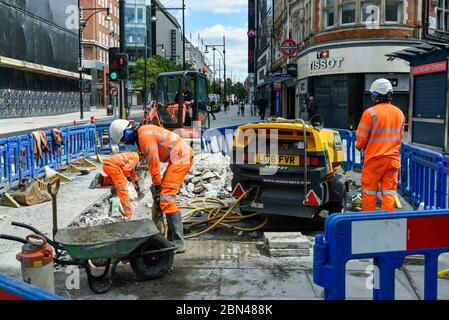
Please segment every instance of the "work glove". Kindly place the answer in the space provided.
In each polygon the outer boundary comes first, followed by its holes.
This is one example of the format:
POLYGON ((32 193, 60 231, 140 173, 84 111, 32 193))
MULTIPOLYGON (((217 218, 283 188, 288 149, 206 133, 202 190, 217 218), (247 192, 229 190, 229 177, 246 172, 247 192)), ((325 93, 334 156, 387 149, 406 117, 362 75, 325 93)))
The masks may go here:
POLYGON ((160 203, 160 197, 161 189, 161 185, 152 185, 150 190, 151 190, 154 202, 156 203, 160 203))

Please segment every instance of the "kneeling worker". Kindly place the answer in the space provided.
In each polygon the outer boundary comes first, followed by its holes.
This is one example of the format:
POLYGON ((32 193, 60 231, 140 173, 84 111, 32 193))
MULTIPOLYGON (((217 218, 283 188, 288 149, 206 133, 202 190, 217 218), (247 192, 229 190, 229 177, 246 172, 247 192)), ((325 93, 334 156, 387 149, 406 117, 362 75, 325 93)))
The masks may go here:
POLYGON ((121 140, 126 144, 133 144, 137 143, 140 152, 145 155, 148 164, 148 168, 152 178, 152 184, 153 198, 160 198, 160 208, 167 217, 169 240, 173 242, 177 247, 176 253, 181 253, 185 252, 185 244, 184 240, 182 219, 180 210, 177 206, 176 197, 183 182, 185 177, 192 167, 194 154, 192 148, 179 136, 175 133, 163 128, 152 125, 144 125, 139 128, 133 127, 127 120, 115 120, 110 126, 111 143, 116 146, 121 140), (169 163, 162 179, 160 171, 160 162, 169 163))
POLYGON ((124 217, 131 218, 133 214, 133 208, 127 186, 127 178, 134 184, 137 192, 140 192, 138 185, 138 177, 135 171, 135 167, 139 164, 140 160, 139 154, 135 152, 126 152, 113 155, 104 161, 103 168, 104 173, 111 179, 121 203, 124 213, 124 217))
POLYGON ((394 212, 394 203, 398 181, 398 173, 401 165, 400 150, 402 144, 406 119, 402 111, 391 103, 393 92, 393 88, 389 80, 381 78, 375 81, 372 85, 370 91, 372 95, 373 106, 365 111, 362 116, 356 135, 357 136, 356 147, 360 150, 365 150, 365 154, 364 163, 361 180, 363 192, 362 199, 362 211, 375 211, 377 202, 377 194, 379 183, 382 191, 382 210, 394 212))

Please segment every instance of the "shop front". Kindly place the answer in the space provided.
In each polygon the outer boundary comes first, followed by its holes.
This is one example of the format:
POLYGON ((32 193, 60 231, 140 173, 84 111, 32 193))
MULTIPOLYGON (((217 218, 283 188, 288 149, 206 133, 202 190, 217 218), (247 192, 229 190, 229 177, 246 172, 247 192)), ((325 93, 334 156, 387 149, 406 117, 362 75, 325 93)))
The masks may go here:
POLYGON ((311 96, 315 98, 319 114, 323 116, 327 127, 341 128, 354 130, 361 118, 363 111, 371 105, 369 89, 373 81, 379 78, 387 78, 392 82, 394 90, 394 98, 393 103, 402 109, 404 114, 408 114, 409 81, 409 65, 402 60, 388 61, 386 54, 396 50, 400 50, 412 44, 397 42, 371 42, 371 43, 353 42, 323 45, 309 48, 300 55, 298 61, 298 82, 299 108, 303 118, 306 116, 305 112, 311 96))

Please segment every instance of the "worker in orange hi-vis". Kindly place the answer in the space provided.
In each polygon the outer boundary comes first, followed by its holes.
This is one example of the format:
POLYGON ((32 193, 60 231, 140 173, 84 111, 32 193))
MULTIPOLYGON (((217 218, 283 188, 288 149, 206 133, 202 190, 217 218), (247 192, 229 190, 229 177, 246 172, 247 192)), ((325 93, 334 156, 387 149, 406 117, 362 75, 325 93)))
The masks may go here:
POLYGON ((192 148, 177 134, 166 129, 152 125, 145 125, 138 128, 134 127, 127 120, 115 120, 111 125, 110 130, 111 142, 113 145, 117 144, 121 141, 127 144, 137 144, 140 151, 145 156, 152 179, 153 184, 152 189, 153 197, 156 202, 160 201, 160 207, 167 218, 169 240, 173 242, 177 248, 175 253, 181 253, 185 252, 185 245, 181 212, 176 203, 176 197, 183 182, 185 177, 192 167, 194 154, 192 148), (160 162, 169 163, 163 177, 161 177, 160 168, 160 162))
POLYGON ((140 160, 139 154, 135 152, 126 152, 113 155, 104 161, 103 168, 104 173, 112 180, 113 184, 119 198, 126 218, 131 218, 134 212, 127 186, 127 180, 129 179, 134 185, 138 193, 140 193, 138 182, 138 177, 135 171, 135 167, 139 164, 140 160))
POLYGON ((393 95, 393 89, 389 80, 381 78, 375 81, 372 85, 370 91, 372 95, 373 106, 364 112, 356 133, 357 140, 356 145, 357 149, 365 151, 364 163, 361 180, 363 192, 362 197, 362 211, 375 211, 377 202, 377 192, 380 183, 382 194, 382 210, 393 212, 398 181, 398 175, 401 164, 400 151, 403 139, 406 119, 402 111, 391 103, 393 95))

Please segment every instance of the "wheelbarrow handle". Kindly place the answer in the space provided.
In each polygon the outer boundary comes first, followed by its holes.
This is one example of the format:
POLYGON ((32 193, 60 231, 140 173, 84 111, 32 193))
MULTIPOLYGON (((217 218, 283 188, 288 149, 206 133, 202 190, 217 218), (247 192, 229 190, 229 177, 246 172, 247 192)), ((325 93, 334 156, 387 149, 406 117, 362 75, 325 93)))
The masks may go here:
POLYGON ((29 243, 25 239, 18 237, 4 234, 0 234, 0 239, 15 241, 25 244, 29 243))
POLYGON ((59 177, 55 177, 49 181, 47 186, 47 190, 51 196, 55 197, 58 193, 60 186, 60 179, 59 177))
POLYGON ((64 250, 64 248, 60 243, 53 241, 47 237, 41 232, 32 226, 17 222, 11 222, 11 225, 22 228, 27 229, 33 232, 38 235, 43 236, 47 242, 48 243, 55 248, 60 250, 64 250))

